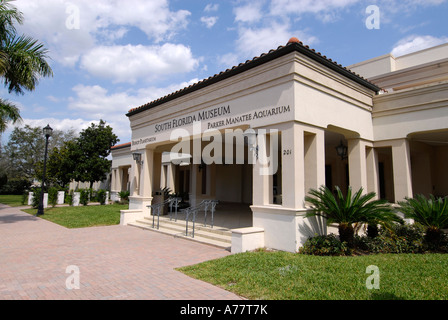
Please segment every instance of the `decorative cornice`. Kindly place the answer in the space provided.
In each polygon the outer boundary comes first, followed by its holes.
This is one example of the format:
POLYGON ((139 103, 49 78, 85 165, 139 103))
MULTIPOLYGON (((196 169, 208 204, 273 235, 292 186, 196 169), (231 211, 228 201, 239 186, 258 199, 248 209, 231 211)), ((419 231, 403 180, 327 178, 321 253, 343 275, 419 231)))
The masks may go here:
POLYGON ((259 56, 226 70, 222 72, 165 96, 136 108, 131 109, 127 114, 128 117, 132 116, 170 101, 198 90, 229 78, 266 63, 293 52, 297 52, 304 55, 340 74, 373 91, 377 93, 382 90, 373 83, 343 66, 310 48, 299 41, 291 41, 293 37, 286 46, 281 46, 259 56))

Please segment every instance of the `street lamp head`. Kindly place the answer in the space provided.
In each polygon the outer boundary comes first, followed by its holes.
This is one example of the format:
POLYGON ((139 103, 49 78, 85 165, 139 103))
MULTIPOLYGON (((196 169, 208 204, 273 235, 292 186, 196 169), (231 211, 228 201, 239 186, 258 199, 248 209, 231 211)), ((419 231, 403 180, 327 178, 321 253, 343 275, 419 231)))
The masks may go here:
POLYGON ((247 137, 247 142, 250 148, 254 148, 256 146, 257 140, 257 134, 255 130, 251 129, 247 129, 243 134, 244 137, 247 137))
POLYGON ((340 145, 336 147, 336 149, 338 156, 340 156, 342 160, 343 160, 347 159, 348 153, 348 148, 343 143, 341 139, 340 145))
POLYGON ((44 129, 43 127, 43 132, 45 137, 48 138, 52 135, 53 130, 48 124, 44 129))
POLYGON ((139 164, 142 165, 143 163, 141 159, 142 159, 142 154, 137 152, 133 153, 132 154, 134 161, 135 161, 139 164))

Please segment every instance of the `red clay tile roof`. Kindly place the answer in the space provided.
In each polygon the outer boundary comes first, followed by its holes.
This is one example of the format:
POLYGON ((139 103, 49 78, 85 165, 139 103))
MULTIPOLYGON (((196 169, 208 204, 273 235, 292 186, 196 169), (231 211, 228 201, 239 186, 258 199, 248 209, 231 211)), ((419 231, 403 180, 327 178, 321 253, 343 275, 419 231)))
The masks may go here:
POLYGON ((285 55, 291 52, 296 51, 326 66, 335 71, 368 88, 377 93, 382 90, 373 83, 358 74, 353 72, 335 61, 330 59, 306 45, 303 45, 303 43, 293 36, 288 42, 286 46, 280 46, 276 49, 272 49, 268 53, 264 53, 259 56, 231 68, 209 77, 189 86, 172 93, 153 101, 138 107, 129 110, 127 114, 128 117, 175 99, 179 97, 195 91, 228 78, 285 55))
POLYGON ((110 149, 115 150, 128 147, 131 146, 131 142, 129 142, 127 143, 121 144, 113 146, 113 147, 110 149))

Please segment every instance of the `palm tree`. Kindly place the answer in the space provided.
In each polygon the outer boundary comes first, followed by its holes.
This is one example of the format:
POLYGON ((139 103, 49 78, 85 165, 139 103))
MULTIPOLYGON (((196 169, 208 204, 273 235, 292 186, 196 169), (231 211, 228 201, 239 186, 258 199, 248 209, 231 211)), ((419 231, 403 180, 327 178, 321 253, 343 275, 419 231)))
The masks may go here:
POLYGON ((0 121, 0 136, 6 129, 6 124, 7 122, 11 122, 14 124, 21 121, 21 118, 19 110, 15 105, 6 100, 4 100, 0 98, 0 119, 3 121, 0 121))
POLYGON ((372 192, 364 195, 361 187, 352 197, 352 189, 350 186, 345 197, 340 189, 336 185, 336 196, 328 187, 322 186, 317 190, 312 188, 309 192, 310 195, 305 197, 305 200, 311 204, 311 208, 306 215, 307 217, 314 216, 322 216, 327 220, 327 224, 337 223, 338 227, 339 237, 341 242, 346 242, 351 248, 354 243, 354 228, 353 224, 360 223, 388 226, 391 222, 400 222, 402 221, 395 213, 391 205, 385 200, 374 200, 376 194, 372 192))
POLYGON ((423 195, 419 194, 413 198, 407 198, 403 201, 397 203, 401 206, 397 209, 404 214, 406 218, 412 219, 417 222, 426 227, 425 238, 428 244, 432 245, 435 249, 438 247, 442 238, 443 231, 441 229, 448 227, 448 198, 436 198, 431 194, 428 199, 423 195))
POLYGON ((6 70, 3 76, 5 86, 7 86, 10 93, 14 92, 18 94, 24 94, 24 90, 33 91, 38 83, 40 77, 49 77, 53 75, 52 70, 48 63, 46 61, 48 50, 44 48, 43 44, 38 43, 38 41, 30 37, 22 35, 22 36, 11 37, 2 42, 1 51, 8 57, 6 70))
MULTIPOLYGON (((24 94, 24 90, 33 91, 41 77, 49 77, 53 75, 52 70, 46 60, 48 51, 42 44, 30 37, 24 35, 18 36, 14 24, 23 24, 23 16, 21 12, 10 3, 14 0, 0 0, 0 75, 3 79, 5 87, 8 87, 9 93, 24 94)), ((7 123, 12 122, 14 123, 21 120, 19 109, 12 104, 0 98, 0 134, 6 130, 7 123)))

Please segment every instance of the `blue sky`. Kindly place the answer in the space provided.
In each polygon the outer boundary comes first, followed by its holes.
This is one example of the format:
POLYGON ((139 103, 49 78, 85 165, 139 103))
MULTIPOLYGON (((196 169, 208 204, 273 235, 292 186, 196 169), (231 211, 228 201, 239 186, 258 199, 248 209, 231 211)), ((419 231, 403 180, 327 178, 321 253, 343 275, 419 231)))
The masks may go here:
MULTIPOLYGON (((122 144, 131 140, 127 111, 222 71, 286 43, 293 36, 330 58, 345 66, 392 52, 397 56, 448 42, 448 0, 214 0, 71 0, 17 0, 14 4, 24 13, 25 21, 19 31, 37 38, 49 49, 54 77, 42 79, 36 90, 21 96, 12 95, 2 88, 2 97, 16 103, 20 107, 23 123, 38 126, 49 124, 55 129, 64 130, 72 128, 78 131, 102 119, 112 126, 122 144), (379 29, 368 29, 366 22, 373 12, 365 12, 371 4, 379 9, 379 29)), ((11 127, 1 138, 6 143, 11 127)))

